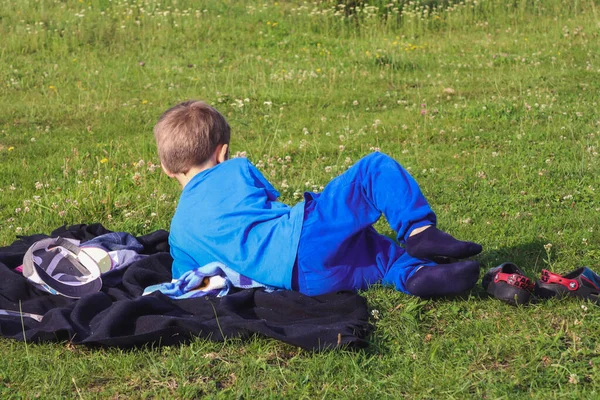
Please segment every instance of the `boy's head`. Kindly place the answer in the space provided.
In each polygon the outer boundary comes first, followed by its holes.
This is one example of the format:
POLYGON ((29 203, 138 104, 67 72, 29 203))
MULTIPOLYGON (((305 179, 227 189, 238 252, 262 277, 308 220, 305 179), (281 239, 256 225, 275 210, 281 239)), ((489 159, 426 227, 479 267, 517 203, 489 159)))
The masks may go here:
POLYGON ((180 173, 185 174, 193 167, 200 166, 207 162, 214 154, 219 145, 229 145, 230 137, 230 128, 226 120, 216 109, 201 101, 190 100, 172 107, 162 114, 154 128, 154 133, 157 145, 159 157, 164 168, 171 173, 176 174, 180 173))

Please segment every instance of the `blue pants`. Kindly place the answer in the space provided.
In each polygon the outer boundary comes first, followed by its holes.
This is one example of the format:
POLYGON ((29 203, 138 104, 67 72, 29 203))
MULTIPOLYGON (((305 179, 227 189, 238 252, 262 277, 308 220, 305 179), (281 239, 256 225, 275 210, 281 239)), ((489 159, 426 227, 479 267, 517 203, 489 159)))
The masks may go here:
POLYGON ((391 226, 397 233, 397 241, 403 243, 413 229, 427 225, 435 225, 436 217, 420 190, 418 184, 400 164, 388 156, 381 153, 374 153, 363 158, 344 173, 331 181, 320 194, 305 192, 305 215, 299 244, 297 261, 294 271, 294 289, 311 296, 342 290, 366 289, 370 285, 377 282, 394 285, 398 290, 407 293, 406 282, 419 267, 434 265, 432 261, 413 258, 395 241, 378 233, 372 226, 383 214, 391 226))

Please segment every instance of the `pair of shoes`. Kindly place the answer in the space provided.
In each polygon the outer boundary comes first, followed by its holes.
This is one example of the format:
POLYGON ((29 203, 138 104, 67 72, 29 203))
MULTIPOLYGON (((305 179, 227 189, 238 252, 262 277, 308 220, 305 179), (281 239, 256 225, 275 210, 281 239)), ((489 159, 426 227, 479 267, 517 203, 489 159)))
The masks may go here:
POLYGON ((546 299, 554 297, 574 297, 587 299, 600 305, 600 276, 587 267, 582 267, 564 275, 556 274, 544 269, 541 274, 541 278, 534 284, 515 264, 508 262, 489 270, 483 277, 482 286, 493 296, 512 305, 523 305, 541 298, 546 299))
POLYGON ((535 285, 532 280, 527 277, 514 263, 506 262, 499 266, 491 269, 485 274, 482 280, 482 285, 487 292, 493 296, 512 305, 526 305, 534 299, 533 293, 535 285))
POLYGON ((582 267, 562 276, 551 272, 547 270, 542 270, 541 279, 535 284, 535 291, 539 298, 564 297, 576 297, 590 300, 600 305, 600 277, 590 269, 586 267, 582 267))

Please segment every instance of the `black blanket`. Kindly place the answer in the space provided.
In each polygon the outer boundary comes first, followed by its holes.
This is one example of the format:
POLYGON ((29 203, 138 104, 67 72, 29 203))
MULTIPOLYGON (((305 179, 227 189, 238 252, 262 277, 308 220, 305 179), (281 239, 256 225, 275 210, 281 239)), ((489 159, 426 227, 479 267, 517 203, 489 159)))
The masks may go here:
MULTIPOLYGON (((320 350, 341 347, 364 347, 369 329, 367 305, 363 298, 351 292, 342 292, 314 297, 308 297, 292 291, 265 292, 261 289, 244 290, 219 298, 204 297, 181 300, 174 300, 158 292, 141 297, 144 288, 150 285, 170 281, 172 260, 168 252, 167 231, 157 231, 137 238, 149 256, 116 273, 112 271, 109 279, 104 279, 102 291, 76 300, 49 294, 35 288, 14 268, 21 264, 26 251, 35 241, 48 237, 44 234, 21 237, 11 245, 0 249, 0 310, 6 310, 43 315, 42 321, 19 316, 0 315, 0 336, 31 342, 52 341, 69 341, 76 344, 129 347, 150 343, 169 345, 183 342, 197 336, 216 341, 236 337, 246 338, 256 334, 275 339, 310 350, 320 350)), ((109 231, 99 224, 62 227, 52 232, 51 237, 61 236, 85 241, 109 231)))

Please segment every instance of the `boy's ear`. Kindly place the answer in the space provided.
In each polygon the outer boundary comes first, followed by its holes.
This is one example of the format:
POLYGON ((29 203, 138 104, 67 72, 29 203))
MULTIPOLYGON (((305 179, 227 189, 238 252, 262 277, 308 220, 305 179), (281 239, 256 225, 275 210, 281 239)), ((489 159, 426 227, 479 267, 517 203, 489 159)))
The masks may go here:
POLYGON ((162 162, 161 163, 161 167, 164 172, 167 176, 171 178, 175 178, 175 174, 171 172, 166 168, 162 162))
POLYGON ((220 163, 224 162, 224 161, 228 160, 229 156, 229 149, 228 144, 222 144, 220 148, 217 148, 217 162, 220 163))

